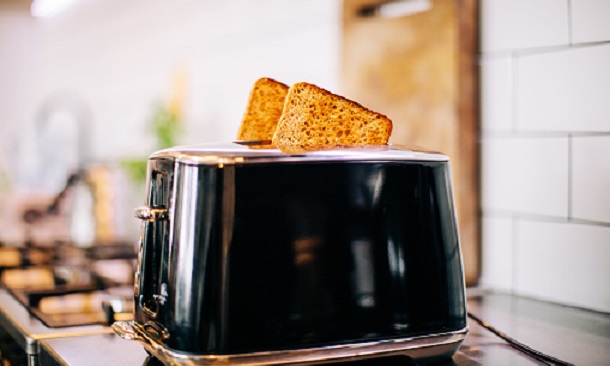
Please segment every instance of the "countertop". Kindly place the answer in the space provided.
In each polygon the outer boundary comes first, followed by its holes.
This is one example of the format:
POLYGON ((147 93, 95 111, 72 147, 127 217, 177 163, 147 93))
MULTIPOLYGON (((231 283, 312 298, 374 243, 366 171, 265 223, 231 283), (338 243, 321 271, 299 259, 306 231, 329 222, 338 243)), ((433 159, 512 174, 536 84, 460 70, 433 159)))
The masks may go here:
MULTIPOLYGON (((596 312, 507 294, 473 291, 468 291, 468 311, 509 336, 534 349, 575 365, 610 365, 610 314, 596 312)), ((158 365, 157 361, 148 357, 143 348, 136 342, 123 340, 111 334, 93 334, 70 338, 53 338, 40 340, 41 349, 40 360, 42 365, 85 365, 89 366, 106 365, 158 365)), ((545 364, 513 348, 505 341, 469 318, 468 323, 470 332, 458 352, 452 359, 435 363, 439 366, 452 365, 541 365, 545 364)), ((380 365, 380 359, 366 361, 342 363, 343 366, 380 365)), ((384 366, 401 365, 405 364, 404 360, 387 359, 382 362, 384 366)))

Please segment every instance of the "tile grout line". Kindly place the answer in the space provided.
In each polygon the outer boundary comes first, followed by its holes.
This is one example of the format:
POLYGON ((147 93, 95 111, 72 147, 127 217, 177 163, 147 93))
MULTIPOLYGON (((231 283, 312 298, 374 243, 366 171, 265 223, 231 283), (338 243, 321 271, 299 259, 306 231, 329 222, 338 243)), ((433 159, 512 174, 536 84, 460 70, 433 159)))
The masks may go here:
POLYGON ((522 220, 533 222, 563 224, 572 224, 605 227, 610 227, 610 222, 595 221, 576 218, 568 218, 565 216, 551 216, 542 214, 538 214, 520 211, 515 211, 498 209, 494 210, 487 209, 483 213, 483 217, 495 218, 511 218, 514 216, 518 217, 522 220))
POLYGON ((574 45, 574 31, 572 28, 572 23, 573 25, 572 18, 572 0, 568 0, 568 47, 573 47, 574 45))
POLYGON ((534 56, 571 50, 576 49, 610 45, 610 40, 605 40, 601 41, 590 41, 586 42, 570 43, 569 42, 564 45, 551 46, 506 50, 483 52, 479 53, 479 57, 484 60, 505 59, 511 57, 512 55, 528 57, 529 56, 534 56))
POLYGON ((529 138, 564 138, 569 136, 576 137, 600 137, 610 136, 610 132, 586 131, 567 131, 523 130, 513 131, 512 126, 511 129, 503 130, 491 130, 489 129, 481 133, 481 138, 510 138, 514 137, 529 138))
POLYGON ((512 222, 512 226, 511 230, 512 232, 511 249, 511 294, 516 295, 518 291, 517 290, 518 282, 517 267, 518 241, 517 237, 518 233, 518 218, 515 214, 511 218, 512 222))
POLYGON ((572 170, 574 169, 573 152, 573 148, 572 146, 574 138, 573 138, 572 134, 568 134, 568 221, 572 220, 573 216, 572 215, 572 205, 574 177, 572 170))
POLYGON ((511 53, 510 60, 510 74, 509 76, 511 92, 511 131, 512 135, 516 135, 518 132, 518 82, 517 78, 518 72, 518 68, 517 59, 513 53, 511 53))

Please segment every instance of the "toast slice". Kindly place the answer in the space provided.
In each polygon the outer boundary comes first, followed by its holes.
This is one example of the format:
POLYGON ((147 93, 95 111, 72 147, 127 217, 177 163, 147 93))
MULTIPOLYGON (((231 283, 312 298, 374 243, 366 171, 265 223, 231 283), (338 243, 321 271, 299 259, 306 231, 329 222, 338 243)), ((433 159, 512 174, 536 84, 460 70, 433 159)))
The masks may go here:
POLYGON ((237 134, 237 139, 245 141, 264 140, 271 141, 282 113, 285 99, 288 90, 288 86, 270 78, 262 78, 256 81, 250 93, 247 107, 237 134))
POLYGON ((384 115, 372 111, 355 102, 330 92, 312 84, 301 82, 291 86, 287 94, 282 114, 271 144, 286 152, 324 148, 332 148, 333 146, 346 145, 376 144, 380 145, 387 144, 392 131, 392 121, 384 115))

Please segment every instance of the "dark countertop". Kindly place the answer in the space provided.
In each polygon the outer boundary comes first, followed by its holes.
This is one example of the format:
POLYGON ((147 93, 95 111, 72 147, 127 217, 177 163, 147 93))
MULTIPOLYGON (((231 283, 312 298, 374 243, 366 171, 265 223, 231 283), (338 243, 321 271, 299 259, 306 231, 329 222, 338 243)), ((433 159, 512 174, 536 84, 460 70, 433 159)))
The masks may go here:
MULTIPOLYGON (((610 365, 610 315, 507 294, 487 293, 478 293, 472 289, 468 291, 468 310, 505 334, 539 351, 576 365, 610 365)), ((158 365, 157 361, 149 358, 143 348, 136 342, 123 340, 114 335, 104 334, 96 334, 72 338, 58 338, 42 340, 40 360, 43 365, 59 364, 95 366, 100 365, 158 365)), ((450 360, 434 363, 438 366, 453 365, 541 365, 545 364, 513 348, 506 342, 472 320, 468 319, 470 332, 456 355, 450 360)), ((344 366, 380 365, 378 359, 358 362, 341 363, 344 366)), ((384 360, 384 366, 400 365, 404 364, 403 360, 384 360)))
MULTIPOLYGON (((610 365, 610 314, 597 312, 521 297, 502 294, 485 293, 477 295, 468 294, 468 310, 507 335, 534 349, 576 365, 610 365)), ((510 357, 521 357, 505 342, 469 319, 470 332, 455 358, 456 363, 460 365, 500 365, 543 364, 529 357, 524 360, 516 359, 512 362, 502 358, 496 359, 498 353, 506 353, 510 357)))

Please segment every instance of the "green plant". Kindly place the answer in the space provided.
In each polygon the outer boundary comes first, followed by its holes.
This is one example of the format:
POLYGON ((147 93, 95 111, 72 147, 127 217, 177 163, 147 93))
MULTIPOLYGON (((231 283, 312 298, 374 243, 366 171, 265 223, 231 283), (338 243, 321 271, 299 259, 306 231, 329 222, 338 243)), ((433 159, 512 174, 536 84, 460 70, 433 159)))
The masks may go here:
MULTIPOLYGON (((155 139, 155 150, 168 148, 176 145, 177 143, 180 131, 180 119, 178 113, 173 109, 160 102, 155 103, 152 115, 147 125, 149 132, 153 132, 155 139)), ((121 165, 131 178, 134 183, 138 184, 142 184, 146 181, 147 165, 147 158, 133 158, 131 159, 122 159, 121 165)))
POLYGON ((152 119, 150 124, 156 138, 156 147, 160 149, 168 148, 176 145, 178 135, 180 131, 179 130, 180 123, 178 114, 170 108, 167 107, 161 103, 157 103, 155 107, 152 119))

